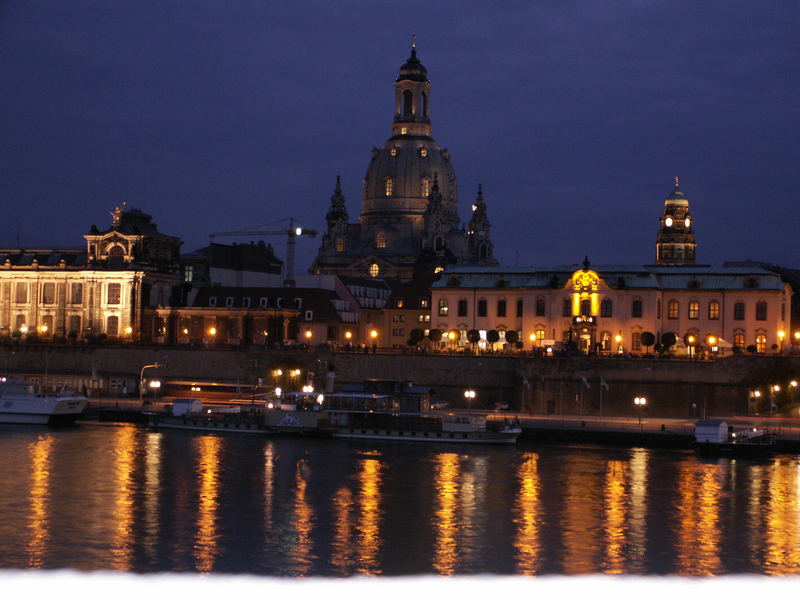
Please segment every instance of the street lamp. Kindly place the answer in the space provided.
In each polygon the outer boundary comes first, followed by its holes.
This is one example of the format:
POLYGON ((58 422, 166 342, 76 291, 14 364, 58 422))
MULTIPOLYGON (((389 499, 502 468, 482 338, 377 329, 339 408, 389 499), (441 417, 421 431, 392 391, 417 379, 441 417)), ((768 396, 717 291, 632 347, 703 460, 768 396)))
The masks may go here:
POLYGON ((643 397, 638 396, 634 398, 634 402, 639 408, 639 420, 640 432, 643 428, 642 421, 642 413, 643 409, 647 402, 646 398, 642 396, 643 397))
POLYGON ((476 391, 471 389, 468 389, 464 391, 464 396, 467 402, 469 408, 471 405, 471 401, 475 399, 476 397, 476 391))
MULTIPOLYGON (((144 370, 152 368, 160 368, 166 365, 155 362, 155 363, 143 366, 140 372, 139 387, 139 395, 140 405, 144 406, 143 405, 144 378, 144 370)), ((152 383, 156 383, 155 381, 151 383, 151 387, 157 387, 152 385, 152 383)), ((160 386, 160 382, 157 382, 159 388, 160 386)))
POLYGON ((621 344, 623 338, 622 337, 621 333, 620 333, 616 335, 614 339, 617 344, 617 352, 618 354, 622 354, 624 353, 624 349, 622 345, 621 344))
POLYGON ((774 411, 777 407, 775 400, 775 394, 781 391, 781 386, 777 384, 770 386, 770 411, 771 409, 770 415, 774 417, 774 411))
POLYGON ((784 339, 786 334, 784 330, 779 330, 777 334, 779 339, 780 345, 779 350, 782 354, 784 339))

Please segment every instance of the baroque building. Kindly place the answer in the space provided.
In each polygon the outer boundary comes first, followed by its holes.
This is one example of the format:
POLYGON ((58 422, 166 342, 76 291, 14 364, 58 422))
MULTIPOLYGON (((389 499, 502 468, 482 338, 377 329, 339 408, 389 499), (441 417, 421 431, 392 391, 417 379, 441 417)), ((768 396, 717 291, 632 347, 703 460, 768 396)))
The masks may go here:
POLYGON ((416 55, 416 47, 412 46, 410 58, 401 66, 395 84, 394 115, 391 124, 391 137, 379 148, 373 148, 370 163, 363 181, 359 223, 350 223, 340 180, 338 176, 326 218, 327 228, 311 272, 317 274, 325 273, 354 277, 377 277, 406 281, 432 273, 452 264, 496 265, 485 201, 480 187, 472 209, 472 216, 467 226, 461 224, 458 209, 458 186, 449 151, 440 147, 432 136, 431 117, 431 86, 426 69, 416 55))
POLYGON ((79 339, 101 336, 124 339, 137 339, 152 326, 152 319, 147 316, 146 309, 170 303, 179 280, 180 239, 159 233, 150 216, 136 209, 125 211, 124 204, 114 209, 111 227, 102 231, 94 225, 85 237, 86 249, 16 249, 0 250, 0 335, 7 337, 73 338, 79 339))
POLYGON ((664 202, 664 211, 660 220, 656 246, 656 265, 695 265, 695 254, 696 246, 694 228, 694 222, 690 214, 688 200, 679 187, 678 177, 676 175, 674 188, 664 202))

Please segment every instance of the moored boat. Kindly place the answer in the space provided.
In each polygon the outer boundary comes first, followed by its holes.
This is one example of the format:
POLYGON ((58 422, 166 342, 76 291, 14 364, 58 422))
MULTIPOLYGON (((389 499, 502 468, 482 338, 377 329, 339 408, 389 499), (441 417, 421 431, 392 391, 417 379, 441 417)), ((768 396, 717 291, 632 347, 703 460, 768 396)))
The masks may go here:
POLYGON ((700 455, 760 458, 766 458, 771 456, 776 452, 777 436, 757 427, 751 427, 736 429, 729 427, 725 421, 712 419, 699 421, 695 424, 695 450, 700 455))
POLYGON ((154 428, 187 430, 223 433, 259 434, 264 435, 267 429, 265 424, 263 411, 258 407, 243 412, 240 407, 218 408, 204 408, 199 400, 192 399, 175 399, 170 413, 149 413, 149 425, 154 428))
POLYGON ((56 426, 73 424, 81 415, 86 407, 87 401, 85 397, 72 394, 63 390, 56 394, 50 395, 35 394, 31 392, 31 385, 21 381, 5 377, 0 377, 0 423, 9 424, 27 424, 56 426))

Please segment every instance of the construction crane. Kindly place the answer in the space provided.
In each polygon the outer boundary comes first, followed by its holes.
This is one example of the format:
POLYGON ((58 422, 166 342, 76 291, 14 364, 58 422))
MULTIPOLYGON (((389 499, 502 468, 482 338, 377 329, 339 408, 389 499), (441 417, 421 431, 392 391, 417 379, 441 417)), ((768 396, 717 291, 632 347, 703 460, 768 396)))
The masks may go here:
POLYGON ((295 283, 294 278, 294 264, 296 237, 303 236, 315 237, 317 233, 315 230, 302 228, 295 224, 294 218, 289 218, 277 222, 288 222, 288 228, 284 230, 267 231, 259 230, 249 230, 226 232, 216 232, 209 235, 210 241, 213 241, 215 237, 247 237, 281 235, 287 235, 287 246, 285 276, 284 285, 287 287, 294 287, 295 283))

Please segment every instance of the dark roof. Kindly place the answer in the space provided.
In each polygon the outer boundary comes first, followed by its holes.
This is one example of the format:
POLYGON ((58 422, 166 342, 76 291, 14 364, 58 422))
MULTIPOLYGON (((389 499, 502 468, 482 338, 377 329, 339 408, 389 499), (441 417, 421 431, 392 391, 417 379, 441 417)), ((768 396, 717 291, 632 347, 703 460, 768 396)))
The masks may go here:
POLYGON ((311 288, 261 287, 244 287, 213 286, 198 288, 198 292, 192 304, 195 308, 209 307, 209 298, 216 297, 215 308, 226 308, 226 298, 232 298, 232 304, 229 308, 256 310, 261 309, 267 311, 276 309, 305 311, 310 310, 314 312, 313 321, 341 321, 340 317, 335 308, 334 301, 339 300, 338 295, 332 290, 311 288), (267 307, 262 307, 261 298, 266 298, 267 307), (250 307, 246 306, 246 297, 250 299, 250 307), (295 301, 299 299, 299 306, 295 301))
POLYGON ((21 267, 29 267, 35 263, 41 268, 59 268, 63 259, 65 267, 76 268, 84 268, 87 263, 85 249, 0 249, 0 268, 8 261, 12 266, 21 267))
POLYGON ((416 48, 412 45, 411 55, 407 60, 400 68, 399 74, 397 82, 407 80, 422 82, 427 81, 427 70, 418 59, 416 55, 416 48))

